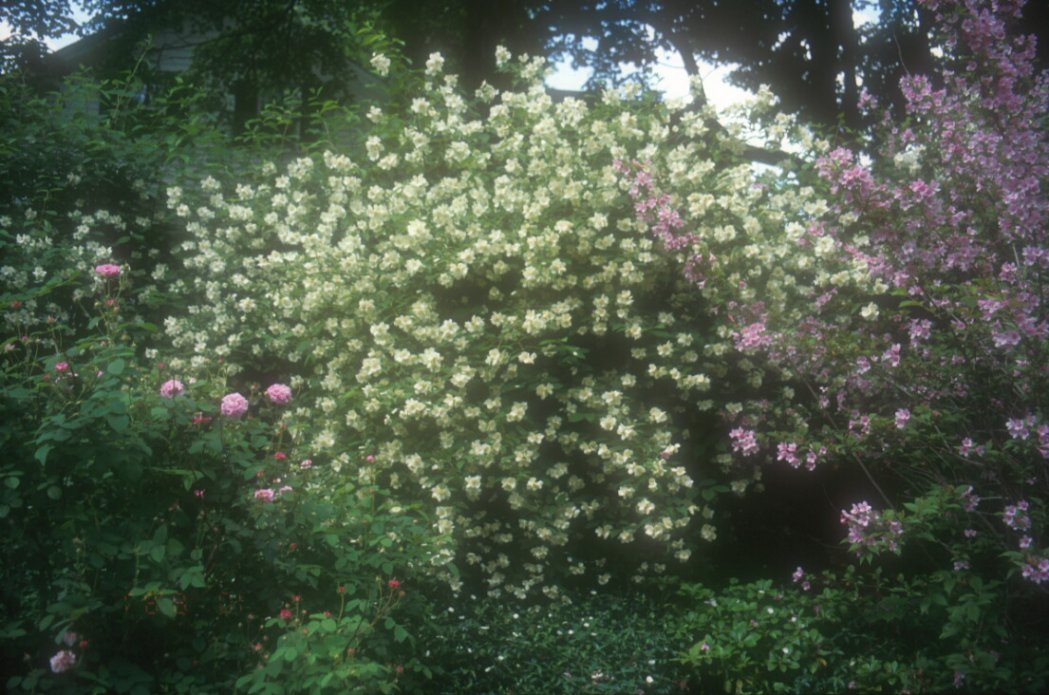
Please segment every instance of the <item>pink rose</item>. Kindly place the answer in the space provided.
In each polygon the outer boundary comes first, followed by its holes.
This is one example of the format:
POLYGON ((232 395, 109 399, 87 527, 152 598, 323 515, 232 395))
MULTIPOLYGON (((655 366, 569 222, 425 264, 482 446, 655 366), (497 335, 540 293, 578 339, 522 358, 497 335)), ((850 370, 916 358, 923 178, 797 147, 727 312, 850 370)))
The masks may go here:
POLYGON ((271 402, 278 405, 285 405, 291 402, 292 398, 292 391, 287 385, 276 383, 269 386, 266 390, 266 394, 271 402))
POLYGON ((236 419, 241 417, 247 412, 249 405, 247 399, 239 393, 235 392, 223 397, 220 410, 223 416, 236 419))
POLYGON ((254 494, 255 499, 258 499, 268 503, 272 503, 274 499, 275 495, 274 490, 266 488, 267 489, 263 489, 257 490, 254 494))
POLYGON ((180 380, 172 379, 162 384, 159 391, 160 395, 165 398, 174 398, 184 393, 185 391, 185 386, 180 380))
POLYGON ((74 667, 77 661, 76 656, 73 652, 66 650, 61 650, 50 659, 50 666, 52 671, 57 674, 62 673, 74 667))
POLYGON ((95 273, 102 277, 109 278, 118 277, 121 273, 121 269, 118 265, 106 263, 108 264, 101 264, 95 267, 95 273))

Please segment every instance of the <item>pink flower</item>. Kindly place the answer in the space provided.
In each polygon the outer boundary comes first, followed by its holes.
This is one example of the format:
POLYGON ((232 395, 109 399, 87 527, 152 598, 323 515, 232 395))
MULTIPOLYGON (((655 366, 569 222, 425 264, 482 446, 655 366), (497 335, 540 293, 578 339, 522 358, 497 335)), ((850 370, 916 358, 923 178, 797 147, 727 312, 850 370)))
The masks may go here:
POLYGON ((161 385, 159 392, 162 397, 171 399, 184 393, 185 391, 185 385, 179 380, 173 379, 165 382, 161 385))
POLYGON ((274 456, 275 460, 282 461, 287 459, 287 455, 284 451, 279 451, 274 454, 274 456))
POLYGON ((240 418, 247 412, 249 405, 247 399, 243 397, 240 393, 234 392, 223 397, 220 410, 223 415, 230 418, 240 418))
POLYGON ((794 468, 798 468, 802 463, 796 454, 797 450, 797 444, 793 442, 788 443, 779 443, 777 446, 777 460, 786 462, 794 468))
POLYGON ((389 588, 393 589, 397 589, 401 587, 401 581, 395 578, 391 578, 387 583, 389 588))
POLYGON ((1022 571, 1022 576, 1026 579, 1038 584, 1041 584, 1049 580, 1049 559, 1043 558, 1042 559, 1030 558, 1022 571))
POLYGON ((306 470, 312 467, 313 463, 311 459, 304 459, 300 464, 300 469, 306 470))
POLYGON ((275 496, 275 492, 271 489, 267 488, 257 490, 254 494, 255 499, 261 500, 267 503, 272 503, 275 496))
POLYGON ((1027 439, 1029 436, 1028 423, 1023 419, 1018 418, 1008 420, 1006 426, 1011 438, 1016 439, 1027 439))
POLYGON ((68 362, 63 361, 55 364, 54 369, 59 372, 62 373, 68 372, 70 370, 70 366, 68 362))
POLYGON ((730 437, 732 440, 732 450, 738 452, 745 456, 749 456, 759 452, 759 446, 756 439, 755 432, 741 428, 737 428, 730 431, 730 437))
POLYGON ((1027 513, 1029 506, 1026 500, 1021 500, 1015 505, 1009 505, 1005 507, 1003 514, 1003 522, 1013 530, 1024 531, 1031 528, 1031 521, 1027 513))
POLYGON ((73 652, 66 650, 61 650, 50 659, 50 666, 52 671, 57 674, 62 673, 74 667, 77 661, 76 656, 73 652))
POLYGON ((291 620, 294 616, 293 612, 288 608, 283 608, 280 612, 280 618, 284 620, 291 620))
POLYGON ((904 429, 906 426, 911 416, 911 412, 907 409, 900 409, 895 412, 895 424, 898 429, 904 429))
POLYGON ((292 398, 292 391, 287 385, 276 383, 270 386, 266 389, 266 393, 270 401, 277 405, 285 405, 291 402, 292 398))
POLYGON ((767 328, 765 324, 761 322, 755 322, 745 327, 740 331, 733 335, 737 349, 746 352, 753 351, 772 344, 772 338, 767 332, 767 328))
POLYGON ((109 278, 118 277, 121 273, 121 269, 118 265, 106 263, 108 264, 101 264, 95 267, 95 273, 102 277, 109 278))

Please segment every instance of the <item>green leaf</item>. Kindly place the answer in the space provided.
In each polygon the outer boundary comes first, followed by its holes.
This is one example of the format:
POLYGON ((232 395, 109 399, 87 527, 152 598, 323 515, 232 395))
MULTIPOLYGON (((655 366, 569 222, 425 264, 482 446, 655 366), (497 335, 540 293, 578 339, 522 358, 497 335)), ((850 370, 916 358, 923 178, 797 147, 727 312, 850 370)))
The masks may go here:
POLYGON ((122 374, 125 368, 126 364, 125 360, 121 358, 118 358, 110 362, 106 370, 107 373, 114 376, 118 376, 122 374))
POLYGON ((127 415, 107 415, 107 421, 113 430, 119 433, 123 433, 127 431, 129 426, 130 420, 127 415))
POLYGON ((53 500, 59 500, 62 496, 62 492, 60 488, 53 485, 48 487, 46 493, 49 498, 53 500))
POLYGON ((399 643, 403 641, 408 638, 409 634, 402 626, 399 625, 394 628, 394 638, 395 642, 399 643))
POLYGON ((50 451, 54 449, 53 445, 45 444, 37 449, 33 457, 38 460, 43 466, 50 451))
POLYGON ((169 598, 164 597, 162 598, 158 598, 156 603, 158 608, 162 614, 169 618, 175 618, 177 614, 177 609, 173 601, 169 598))
POLYGON ((298 655, 298 651, 293 647, 289 647, 284 650, 283 657, 286 661, 290 662, 295 660, 298 655))

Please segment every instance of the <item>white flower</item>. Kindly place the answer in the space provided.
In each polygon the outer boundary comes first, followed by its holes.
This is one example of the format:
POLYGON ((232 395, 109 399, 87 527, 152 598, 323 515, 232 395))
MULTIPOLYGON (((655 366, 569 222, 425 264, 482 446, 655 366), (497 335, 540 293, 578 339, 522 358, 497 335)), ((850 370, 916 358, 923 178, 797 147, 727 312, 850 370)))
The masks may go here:
POLYGON ((496 47, 495 52, 495 58, 497 67, 501 67, 511 60, 511 52, 504 46, 501 45, 496 47))
POLYGON ((384 77, 387 76, 391 65, 391 60, 381 53, 375 53, 372 57, 370 62, 377 75, 384 77))
POLYGON ((443 69, 444 63, 444 58, 440 53, 434 52, 436 53, 431 53, 426 63, 426 74, 432 77, 440 74, 443 69))

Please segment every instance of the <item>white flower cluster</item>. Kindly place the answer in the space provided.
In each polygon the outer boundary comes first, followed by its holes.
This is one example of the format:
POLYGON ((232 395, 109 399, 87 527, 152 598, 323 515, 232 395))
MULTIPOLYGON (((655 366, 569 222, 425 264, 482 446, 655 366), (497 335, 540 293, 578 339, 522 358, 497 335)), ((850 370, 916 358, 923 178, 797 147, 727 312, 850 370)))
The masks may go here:
MULTIPOLYGON (((166 322, 173 345, 194 366, 264 367, 274 357, 296 364, 309 389, 296 402, 317 424, 318 436, 300 442, 306 456, 339 460, 341 473, 389 486, 406 500, 431 505, 434 533, 445 543, 433 559, 438 574, 452 559, 480 568, 492 594, 557 593, 558 571, 603 575, 604 558, 579 561, 578 548, 641 541, 685 562, 698 538, 713 541, 712 510, 696 503, 691 471, 717 468, 709 462, 685 462, 677 450, 689 434, 683 424, 702 407, 727 342, 715 334, 710 301, 684 282, 679 260, 665 253, 639 220, 617 161, 649 161, 671 181, 696 230, 744 249, 749 270, 726 272, 726 283, 763 288, 773 300, 794 284, 786 263, 793 242, 783 225, 820 205, 814 198, 758 190, 748 166, 716 170, 700 117, 611 93, 592 105, 572 98, 555 103, 542 87, 543 61, 516 61, 527 82, 520 91, 479 90, 476 104, 461 96, 453 79, 438 80, 443 62, 436 55, 427 62, 428 89, 397 119, 371 108, 373 128, 355 158, 336 153, 293 161, 281 173, 270 167, 261 182, 226 191, 207 180, 194 205, 178 190, 169 202, 193 236, 183 247, 186 267, 195 275, 188 315, 166 322), (770 227, 778 231, 778 246, 767 243, 770 227), (702 512, 701 530, 689 525, 702 512)), ((713 288, 704 292, 722 302, 724 290, 713 288)))

